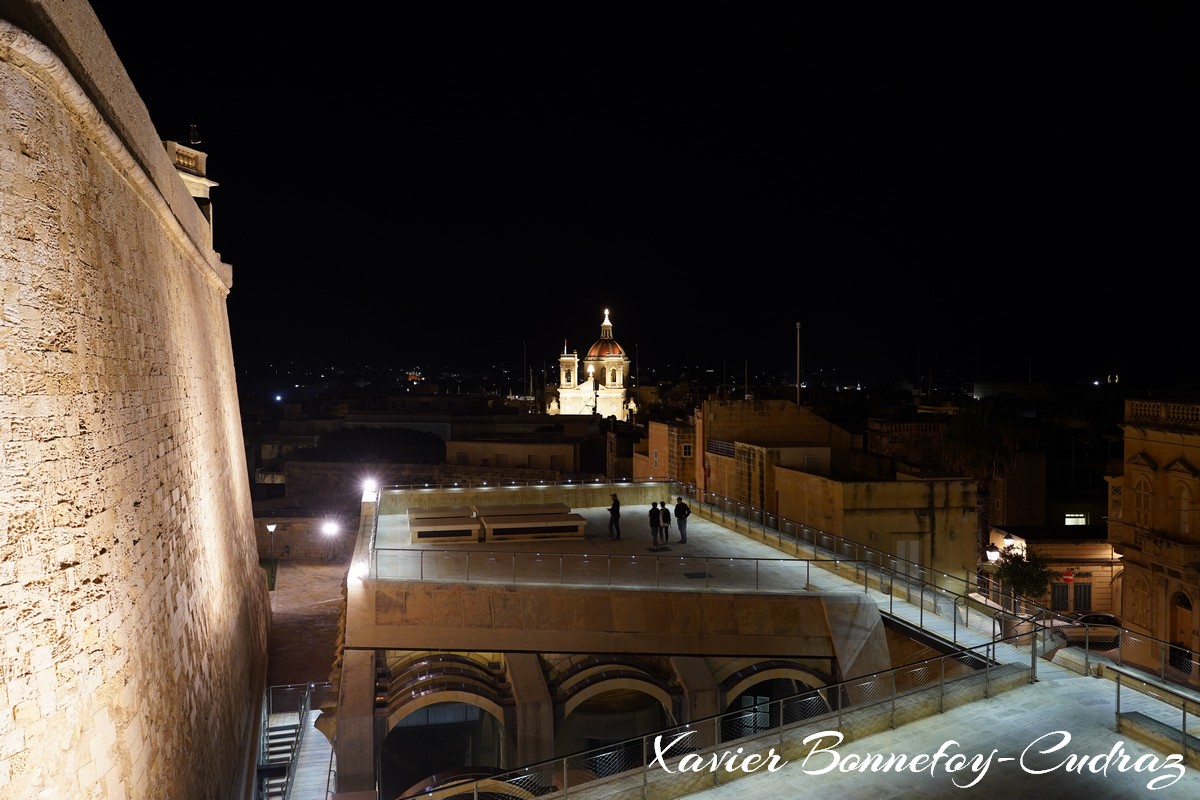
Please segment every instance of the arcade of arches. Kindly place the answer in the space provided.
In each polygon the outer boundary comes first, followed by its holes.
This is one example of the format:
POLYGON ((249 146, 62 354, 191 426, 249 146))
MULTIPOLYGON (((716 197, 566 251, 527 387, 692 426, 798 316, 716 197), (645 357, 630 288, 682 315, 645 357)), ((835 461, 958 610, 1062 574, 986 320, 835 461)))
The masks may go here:
MULTIPOLYGON (((514 688, 509 666, 516 658, 531 659, 542 679, 540 687, 554 731, 552 757, 595 753, 585 761, 598 777, 627 770, 642 760, 636 739, 697 719, 687 711, 695 706, 679 676, 686 671, 692 686, 699 671, 707 675, 713 699, 712 716, 726 715, 717 728, 724 742, 779 724, 780 713, 790 722, 832 711, 830 698, 820 690, 834 682, 828 658, 755 659, 751 658, 559 654, 530 655, 494 652, 382 651, 377 654, 376 706, 387 725, 380 756, 382 797, 397 798, 428 791, 447 782, 496 774, 537 761, 519 754, 518 696, 533 690, 514 688)), ((893 664, 911 663, 940 653, 884 625, 893 664)))

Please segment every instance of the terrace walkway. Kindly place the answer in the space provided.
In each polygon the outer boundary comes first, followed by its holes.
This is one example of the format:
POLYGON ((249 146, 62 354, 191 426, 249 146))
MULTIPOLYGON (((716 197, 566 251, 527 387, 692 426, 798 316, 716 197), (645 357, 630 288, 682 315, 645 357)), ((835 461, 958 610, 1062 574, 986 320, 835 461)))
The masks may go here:
MULTIPOLYGON (((1072 739, 1059 753, 1100 755, 1120 746, 1127 754, 1165 759, 1165 752, 1151 749, 1116 731, 1117 684, 1082 674, 1082 650, 1061 648, 1052 660, 1031 657, 1030 647, 993 642, 993 619, 979 612, 969 612, 950 595, 915 591, 915 603, 901 601, 910 584, 883 593, 866 569, 830 561, 829 554, 800 552, 818 559, 804 565, 803 586, 822 592, 856 592, 870 594, 884 612, 964 647, 984 646, 1000 662, 1036 668, 1036 682, 853 742, 842 748, 848 753, 935 753, 947 740, 957 740, 959 752, 1015 759, 1037 737, 1065 730, 1072 739)), ((540 561, 577 565, 586 554, 590 568, 566 570, 567 579, 589 582, 612 581, 614 563, 621 587, 671 589, 674 577, 684 572, 705 575, 706 589, 713 591, 797 591, 800 562, 753 535, 733 530, 695 513, 689 522, 688 544, 679 544, 674 529, 669 550, 652 553, 645 521, 647 507, 632 506, 624 508, 622 541, 608 540, 606 509, 577 509, 588 521, 584 540, 458 544, 448 547, 409 544, 402 518, 381 517, 377 533, 374 578, 438 579, 432 564, 449 569, 445 580, 553 581, 562 573, 523 575, 518 565, 537 555, 540 561), (655 563, 655 569, 626 567, 634 560, 655 563), (415 550, 423 551, 413 576, 415 550), (593 565, 606 562, 603 572, 593 565)), ((958 797, 975 792, 1047 793, 1057 791, 1085 791, 1100 797, 1150 796, 1147 782, 1161 773, 1109 770, 1107 775, 1072 772, 1062 768, 1034 776, 1015 761, 995 762, 973 789, 959 789, 944 772, 877 775, 834 770, 820 775, 808 774, 817 765, 790 764, 775 772, 763 771, 690 794, 696 797, 722 797, 749 791, 757 798, 794 798, 801 788, 848 798, 889 798, 917 791, 923 797, 958 797)), ((1121 711, 1138 711, 1178 728, 1180 710, 1126 687, 1121 697, 1121 711)), ((1190 769, 1155 797, 1193 796, 1200 788, 1200 778, 1190 769)), ((296 783, 292 798, 325 800, 323 782, 319 790, 296 783)), ((694 577, 676 588, 696 590, 694 577)))

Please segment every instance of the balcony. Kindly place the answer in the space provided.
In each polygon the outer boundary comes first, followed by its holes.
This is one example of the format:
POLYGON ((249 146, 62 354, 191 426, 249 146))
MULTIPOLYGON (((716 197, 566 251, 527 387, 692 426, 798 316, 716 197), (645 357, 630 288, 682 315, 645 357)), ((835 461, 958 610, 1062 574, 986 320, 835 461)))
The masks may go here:
POLYGON ((1125 405, 1125 421, 1134 424, 1144 424, 1175 429, 1186 429, 1200 432, 1200 403, 1184 403, 1137 400, 1126 400, 1125 405))
POLYGON ((1200 569, 1200 544, 1187 544, 1174 541, 1163 534, 1135 527, 1127 523, 1120 523, 1109 527, 1109 542, 1125 554, 1135 550, 1156 561, 1189 570, 1200 569))

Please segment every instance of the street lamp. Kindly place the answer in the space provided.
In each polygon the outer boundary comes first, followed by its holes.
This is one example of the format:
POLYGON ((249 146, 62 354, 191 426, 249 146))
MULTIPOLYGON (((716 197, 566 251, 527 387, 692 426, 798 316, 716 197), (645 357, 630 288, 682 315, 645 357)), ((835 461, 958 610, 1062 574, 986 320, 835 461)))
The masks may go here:
POLYGON ((1014 546, 1015 540, 1013 536, 1010 532, 1006 532, 1003 539, 1005 548, 1009 548, 1014 546))
POLYGON ((988 563, 996 563, 1000 558, 1000 551, 994 543, 990 543, 985 550, 985 553, 988 563))
POLYGON ((269 557, 274 558, 273 536, 278 524, 274 523, 266 524, 266 528, 270 536, 269 557))
POLYGON ((592 384, 594 394, 593 413, 598 415, 599 411, 598 406, 598 378, 595 377, 593 365, 589 365, 587 371, 592 384))
POLYGON ((339 557, 341 549, 335 537, 336 537, 340 529, 338 522, 332 520, 328 520, 323 523, 321 530, 328 542, 326 553, 326 561, 332 561, 339 557))

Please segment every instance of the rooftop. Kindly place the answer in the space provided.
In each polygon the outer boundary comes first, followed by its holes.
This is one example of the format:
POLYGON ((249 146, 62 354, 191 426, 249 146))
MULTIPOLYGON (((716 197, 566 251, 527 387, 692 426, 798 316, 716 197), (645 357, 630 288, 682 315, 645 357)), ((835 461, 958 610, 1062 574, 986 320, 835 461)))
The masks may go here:
MULTIPOLYGON (((670 759, 648 768, 658 796, 724 797, 751 791, 755 798, 795 798, 799 788, 846 798, 898 798, 916 790, 923 797, 961 797, 964 791, 1026 795, 1070 791, 1106 797, 1147 796, 1152 789, 1166 789, 1155 797, 1182 797, 1200 790, 1196 772, 1171 765, 1168 756, 1180 751, 1171 744, 1155 749, 1132 737, 1127 716, 1118 728, 1118 701, 1123 715, 1137 713, 1178 729, 1185 724, 1179 709, 1131 687, 1136 686, 1166 695, 1143 681, 1125 676, 1118 690, 1118 673, 1110 658, 1076 648, 1058 648, 1034 660, 1036 679, 962 705, 945 704, 943 712, 911 721, 894 720, 893 728, 852 739, 835 749, 796 758, 794 748, 778 769, 708 773, 682 778, 665 774, 679 765, 670 759), (862 766, 871 755, 931 756, 940 751, 965 758, 916 771, 862 766), (1109 754, 1114 759, 1106 771, 1094 772, 1062 763, 1069 757, 1094 759, 1109 754), (671 784, 678 794, 660 794, 671 784), (1040 754, 1058 744, 1055 754, 1040 754)), ((436 553, 466 559, 510 559, 511 565, 534 554, 567 562, 582 555, 607 564, 654 563, 656 569, 639 573, 657 590, 673 591, 663 574, 718 574, 717 564, 756 565, 754 569, 731 569, 728 585, 712 585, 711 576, 702 591, 794 591, 777 572, 767 581, 761 566, 796 562, 811 566, 821 554, 784 546, 772 533, 689 499, 694 509, 687 544, 671 542, 669 551, 651 553, 644 519, 649 503, 624 505, 622 541, 608 540, 606 507, 572 508, 588 520, 584 541, 484 542, 469 547, 406 543, 401 520, 382 521, 375 549, 374 579, 388 579, 379 565, 398 562, 378 557, 398 545, 405 558, 423 560, 436 553)), ((853 571, 836 570, 827 563, 805 578, 805 584, 823 591, 864 593, 878 600, 881 612, 939 634, 965 648, 992 638, 961 623, 962 608, 952 602, 949 616, 869 589, 853 571)), ((995 645, 997 661, 1030 666, 1030 650, 1000 653, 1008 645, 995 645)), ((816 722, 812 732, 847 730, 834 718, 816 722)), ((1193 735, 1200 732, 1192 721, 1200 706, 1189 706, 1187 729, 1193 735)), ((981 630, 991 625, 991 619, 974 614, 981 630)), ((762 746, 782 747, 779 733, 762 746)), ((573 786, 571 794, 584 793, 588 786, 573 786)), ((496 581, 477 571, 476 581, 496 581)), ((694 580, 677 591, 695 591, 694 580)), ((307 797, 299 787, 294 797, 307 797)))

